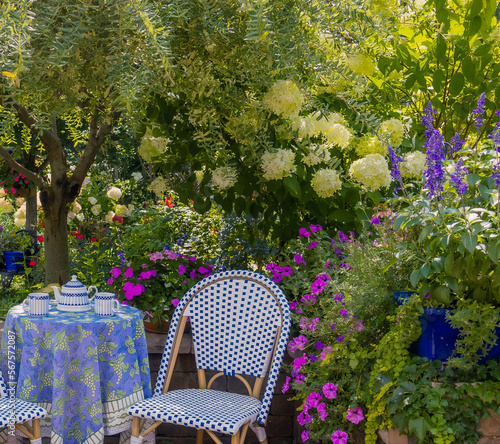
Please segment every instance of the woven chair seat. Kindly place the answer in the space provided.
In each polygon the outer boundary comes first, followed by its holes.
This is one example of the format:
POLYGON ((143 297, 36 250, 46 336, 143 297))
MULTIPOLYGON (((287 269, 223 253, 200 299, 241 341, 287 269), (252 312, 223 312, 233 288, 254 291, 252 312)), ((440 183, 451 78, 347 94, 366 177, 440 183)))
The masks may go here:
POLYGON ((21 424, 34 419, 39 419, 44 417, 48 414, 44 409, 37 406, 36 405, 16 398, 15 401, 15 407, 13 410, 13 405, 8 397, 0 397, 0 429, 8 426, 11 419, 11 415, 13 411, 15 412, 14 421, 17 424, 21 424))
POLYGON ((182 390, 175 390, 140 402, 131 407, 128 412, 131 415, 194 428, 233 435, 246 423, 255 421, 262 405, 261 401, 249 396, 238 394, 205 389, 184 389, 182 390))

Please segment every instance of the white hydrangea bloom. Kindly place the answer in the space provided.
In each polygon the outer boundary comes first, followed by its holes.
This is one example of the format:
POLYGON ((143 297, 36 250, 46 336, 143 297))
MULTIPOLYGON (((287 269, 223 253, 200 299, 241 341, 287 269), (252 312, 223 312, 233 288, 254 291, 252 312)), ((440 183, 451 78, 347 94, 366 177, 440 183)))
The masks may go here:
POLYGON ((296 171, 296 167, 294 163, 295 157, 295 153, 289 150, 283 149, 278 149, 277 152, 267 152, 263 154, 261 161, 261 165, 263 172, 263 178, 266 180, 278 180, 289 176, 296 171))
POLYGON ((237 172, 236 168, 229 166, 225 166, 223 167, 219 167, 213 171, 212 176, 212 182, 215 188, 221 191, 229 188, 233 186, 237 181, 237 172))
POLYGON ((128 214, 128 208, 124 205, 116 205, 115 210, 115 214, 119 216, 123 216, 128 214))
POLYGON ((167 138, 159 137, 153 137, 149 127, 146 132, 141 141, 141 144, 139 148, 139 154, 146 162, 151 163, 155 157, 159 156, 164 153, 167 149, 168 142, 171 141, 167 138))
POLYGON ((97 203, 97 199, 94 197, 90 197, 89 196, 88 201, 91 205, 95 205, 97 203))
MULTIPOLYGON (((334 125, 338 124, 346 128, 348 124, 345 118, 341 114, 337 113, 330 113, 326 115, 323 115, 318 111, 311 115, 311 120, 313 124, 313 130, 311 134, 313 136, 318 136, 321 134, 326 137, 333 129, 334 125)), ((350 138, 350 132, 349 135, 350 138)))
POLYGON ((0 188, 0 198, 2 198, 6 196, 7 194, 5 190, 6 189, 0 188))
POLYGON ((22 227, 26 225, 26 219, 24 218, 15 218, 14 220, 14 224, 18 227, 22 227))
POLYGON ((374 154, 370 154, 353 162, 350 168, 350 175, 365 187, 375 191, 383 187, 390 187, 391 179, 390 173, 386 159, 380 154, 376 153, 374 154))
POLYGON ((371 154, 377 153, 383 155, 388 155, 388 148, 377 136, 365 135, 356 140, 355 150, 357 155, 361 157, 371 154))
POLYGON ((403 154, 403 161, 400 165, 400 169, 402 177, 407 178, 422 178, 422 174, 426 167, 426 154, 420 151, 414 151, 403 154))
POLYGON ((13 216, 15 217, 13 218, 26 219, 26 204, 24 203, 23 205, 16 210, 13 216))
POLYGON ((83 222, 85 219, 85 215, 82 213, 80 213, 76 215, 76 218, 81 222, 83 222))
POLYGON ((113 218, 115 215, 116 214, 112 211, 108 211, 108 212, 105 217, 105 221, 109 223, 111 223, 113 222, 113 218))
POLYGON ((91 211, 95 216, 98 216, 102 211, 101 205, 99 204, 95 204, 97 205, 92 206, 91 211))
POLYGON ((293 81, 287 80, 280 80, 275 83, 263 97, 263 102, 264 106, 278 115, 280 115, 286 118, 292 118, 297 117, 304 100, 304 98, 299 88, 293 81))
POLYGON ((122 192, 119 188, 115 187, 112 187, 108 189, 107 194, 108 198, 115 200, 117 200, 121 198, 122 192))
POLYGON ((83 190, 84 189, 91 183, 91 181, 89 177, 86 177, 82 183, 81 189, 83 190))
POLYGON ((304 163, 309 166, 313 166, 323 162, 327 162, 331 159, 330 146, 326 144, 319 145, 313 144, 308 147, 309 151, 308 155, 303 158, 304 163))
POLYGON ((135 208, 136 207, 132 204, 130 204, 129 203, 128 208, 127 214, 130 215, 134 212, 135 208))
POLYGON ((79 213, 82 209, 81 205, 76 201, 72 202, 71 211, 75 213, 79 213))
POLYGON ((157 177, 152 181, 150 185, 150 189, 157 195, 161 195, 165 193, 167 189, 167 184, 166 180, 162 177, 157 177))
POLYGON ((133 179, 137 182, 140 181, 143 177, 142 173, 140 172, 136 172, 132 173, 132 175, 133 179))
POLYGON ((296 117, 292 122, 292 129, 298 131, 298 136, 301 140, 306 137, 313 137, 319 134, 317 130, 316 120, 313 115, 309 115, 304 117, 296 117))
POLYGON ((311 185, 319 197, 325 198, 333 196, 341 187, 342 185, 339 174, 333 169, 324 168, 317 171, 314 175, 311 181, 311 185))
POLYGON ((398 119, 393 118, 382 122, 382 123, 379 129, 379 134, 382 139, 387 140, 391 147, 395 148, 400 146, 403 140, 404 134, 404 124, 398 119))
POLYGON ((1 198, 0 199, 0 212, 9 213, 13 211, 14 211, 14 207, 10 201, 3 197, 1 198))

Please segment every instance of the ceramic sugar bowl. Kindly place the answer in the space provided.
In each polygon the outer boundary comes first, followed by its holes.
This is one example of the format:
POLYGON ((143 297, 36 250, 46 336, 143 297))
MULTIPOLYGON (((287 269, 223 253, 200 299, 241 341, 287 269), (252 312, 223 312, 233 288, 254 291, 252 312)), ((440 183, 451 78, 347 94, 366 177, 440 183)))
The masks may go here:
POLYGON ((62 286, 61 291, 55 286, 52 285, 57 303, 57 308, 62 311, 77 312, 81 312, 89 310, 91 307, 90 303, 93 298, 89 298, 89 293, 93 288, 97 294, 97 287, 91 285, 87 291, 87 287, 77 280, 77 276, 73 275, 71 281, 62 286))

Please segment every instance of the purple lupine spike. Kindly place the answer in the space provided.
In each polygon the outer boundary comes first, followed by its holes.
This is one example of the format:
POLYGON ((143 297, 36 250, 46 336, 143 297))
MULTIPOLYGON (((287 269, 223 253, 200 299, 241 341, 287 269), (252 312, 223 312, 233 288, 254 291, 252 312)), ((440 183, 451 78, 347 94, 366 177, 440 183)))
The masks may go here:
POLYGON ((468 174, 467 168, 463 164, 463 160, 461 157, 456 163, 455 170, 451 176, 451 181, 457 193, 462 198, 467 189, 468 185, 466 180, 464 180, 464 175, 468 174))
POLYGON ((457 152, 461 150, 465 142, 465 141, 461 139, 459 134, 456 132, 454 137, 450 140, 451 148, 451 152, 452 154, 457 152))
POLYGON ((393 149, 390 145, 388 145, 388 149, 389 157, 391 162, 392 168, 390 173, 393 180, 397 182, 401 182, 402 178, 400 169, 399 165, 402 161, 402 158, 395 153, 393 149))
POLYGON ((492 177, 493 177, 495 181, 495 185, 498 187, 500 187, 500 162, 498 162, 493 168, 493 172, 492 177))
POLYGON ((475 126, 478 131, 483 125, 484 124, 483 117, 485 110, 485 93, 483 92, 478 100, 476 109, 473 110, 473 115, 475 115, 475 126))

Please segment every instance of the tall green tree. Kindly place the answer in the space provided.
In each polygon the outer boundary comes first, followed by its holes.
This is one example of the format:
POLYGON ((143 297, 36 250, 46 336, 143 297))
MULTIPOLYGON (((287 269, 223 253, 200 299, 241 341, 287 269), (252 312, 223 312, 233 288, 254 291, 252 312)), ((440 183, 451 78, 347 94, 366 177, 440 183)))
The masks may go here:
POLYGON ((99 150, 122 116, 139 112, 144 98, 163 86, 168 78, 169 58, 168 35, 172 26, 166 18, 173 20, 182 8, 180 2, 172 2, 167 6, 157 7, 154 2, 143 0, 120 1, 110 0, 69 1, 49 0, 42 2, 29 0, 1 2, 0 10, 0 155, 7 164, 24 175, 38 187, 45 218, 45 244, 46 282, 66 283, 70 276, 67 231, 67 217, 69 206, 79 194, 81 186, 99 150), (23 124, 37 138, 47 162, 48 174, 32 172, 14 160, 6 148, 12 142, 15 129, 23 124), (75 128, 72 143, 65 143, 58 131, 58 123, 64 122, 65 128, 75 128), (85 121, 86 137, 82 139, 80 129, 85 121))

